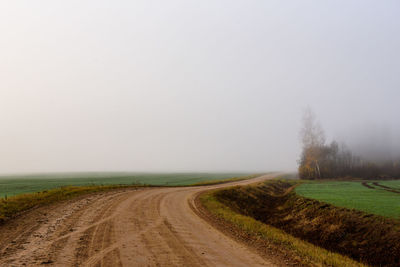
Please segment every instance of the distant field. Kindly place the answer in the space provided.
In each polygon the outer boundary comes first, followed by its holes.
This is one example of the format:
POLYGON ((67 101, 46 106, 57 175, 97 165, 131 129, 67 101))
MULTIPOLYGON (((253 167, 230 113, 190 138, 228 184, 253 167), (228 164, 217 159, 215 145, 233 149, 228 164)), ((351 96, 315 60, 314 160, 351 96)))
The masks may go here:
POLYGON ((400 180, 393 181, 367 181, 363 182, 349 181, 335 181, 311 182, 303 184, 296 188, 297 193, 308 198, 312 198, 338 206, 352 209, 352 208, 374 214, 395 218, 400 218, 400 180))
POLYGON ((246 173, 72 173, 66 173, 64 174, 42 174, 19 176, 0 176, 0 198, 25 193, 37 192, 63 186, 72 185, 78 186, 95 185, 130 184, 166 185, 172 186, 187 185, 209 181, 227 179, 240 176, 249 175, 246 173))
POLYGON ((392 181, 383 181, 378 183, 380 184, 391 187, 392 188, 398 190, 400 190, 400 180, 396 180, 392 181))

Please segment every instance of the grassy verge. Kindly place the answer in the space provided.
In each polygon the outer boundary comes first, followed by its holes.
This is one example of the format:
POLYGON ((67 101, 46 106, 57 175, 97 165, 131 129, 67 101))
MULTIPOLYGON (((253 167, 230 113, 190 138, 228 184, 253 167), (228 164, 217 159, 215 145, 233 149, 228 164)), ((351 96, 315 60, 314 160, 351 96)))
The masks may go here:
POLYGON ((116 189, 125 188, 140 187, 138 186, 110 185, 108 186, 68 186, 49 190, 36 193, 23 194, 6 198, 0 198, 0 224, 16 216, 17 214, 35 207, 53 203, 58 201, 65 200, 85 194, 116 189))
POLYGON ((254 174, 252 175, 242 176, 238 177, 234 177, 227 179, 222 179, 212 180, 201 182, 196 183, 191 185, 192 186, 201 186, 212 185, 221 184, 238 181, 246 180, 255 178, 260 176, 264 174, 254 174))
POLYGON ((327 250, 301 240, 290 235, 281 230, 258 221, 249 216, 245 216, 235 212, 231 209, 217 200, 214 195, 216 191, 211 191, 200 196, 200 200, 203 206, 212 214, 232 224, 256 239, 262 239, 271 244, 281 247, 293 255, 303 264, 308 266, 312 265, 317 266, 366 266, 340 254, 331 252, 327 250))

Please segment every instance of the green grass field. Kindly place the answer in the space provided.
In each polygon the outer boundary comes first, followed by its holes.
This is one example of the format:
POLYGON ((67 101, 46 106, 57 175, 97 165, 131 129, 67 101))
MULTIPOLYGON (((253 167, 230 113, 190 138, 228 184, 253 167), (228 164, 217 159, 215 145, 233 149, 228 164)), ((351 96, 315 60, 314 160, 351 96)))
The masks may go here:
POLYGON ((391 181, 386 181, 378 182, 381 184, 392 188, 398 190, 400 190, 400 180, 395 180, 391 181))
POLYGON ((20 176, 0 176, 0 198, 7 196, 11 196, 26 193, 37 192, 65 186, 77 186, 100 185, 114 185, 119 184, 123 185, 138 184, 173 186, 189 185, 208 181, 228 179, 234 177, 249 175, 246 173, 65 173, 61 174, 40 174, 20 176))
POLYGON ((366 181, 367 185, 373 188, 362 185, 362 182, 356 181, 317 181, 307 182, 301 185, 296 188, 296 193, 305 197, 319 200, 341 207, 360 210, 365 212, 398 219, 400 218, 400 180, 394 181, 366 181), (377 182, 381 185, 387 186, 399 191, 399 193, 394 192, 390 192, 381 187, 373 185, 373 182, 377 182))

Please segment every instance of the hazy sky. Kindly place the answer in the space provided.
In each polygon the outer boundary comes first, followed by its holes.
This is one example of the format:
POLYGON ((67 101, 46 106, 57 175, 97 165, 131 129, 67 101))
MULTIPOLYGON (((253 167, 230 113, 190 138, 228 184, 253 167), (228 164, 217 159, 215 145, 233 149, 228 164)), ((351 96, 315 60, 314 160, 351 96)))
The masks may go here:
POLYGON ((354 133, 368 134, 370 129, 388 129, 395 143, 400 138, 400 4, 399 0, 287 1, 186 0, 152 1, 83 1, 18 0, 0 1, 0 173, 20 172, 67 171, 185 171, 287 170, 296 168, 300 149, 298 134, 303 109, 308 105, 313 108, 330 138, 354 138, 354 133))

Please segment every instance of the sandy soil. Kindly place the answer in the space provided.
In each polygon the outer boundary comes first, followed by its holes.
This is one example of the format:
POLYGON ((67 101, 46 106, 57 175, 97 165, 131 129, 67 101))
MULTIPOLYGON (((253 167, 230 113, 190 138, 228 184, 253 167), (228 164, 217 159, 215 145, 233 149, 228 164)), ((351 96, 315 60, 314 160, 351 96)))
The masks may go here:
POLYGON ((273 266, 275 265, 246 246, 221 233, 200 217, 196 211, 195 198, 198 194, 206 190, 234 185, 254 183, 273 177, 267 175, 250 180, 218 185, 202 187, 161 188, 132 189, 93 194, 33 210, 0 227, 0 266, 169 266, 273 266))

